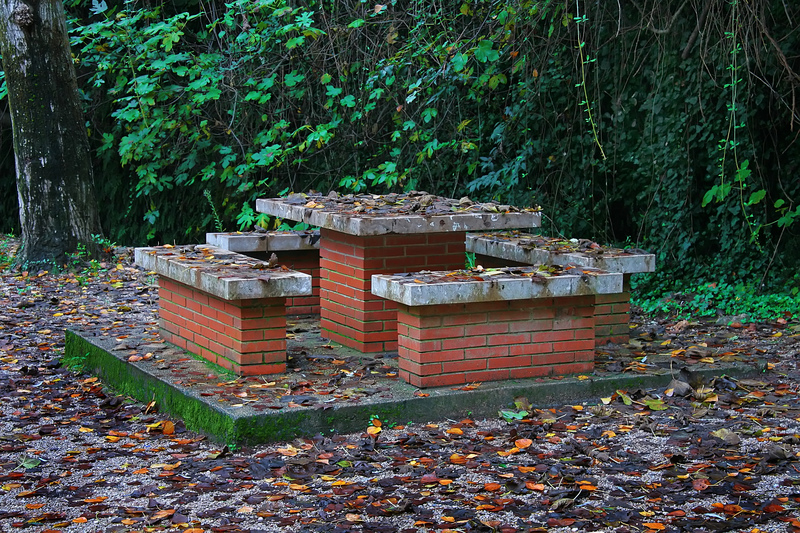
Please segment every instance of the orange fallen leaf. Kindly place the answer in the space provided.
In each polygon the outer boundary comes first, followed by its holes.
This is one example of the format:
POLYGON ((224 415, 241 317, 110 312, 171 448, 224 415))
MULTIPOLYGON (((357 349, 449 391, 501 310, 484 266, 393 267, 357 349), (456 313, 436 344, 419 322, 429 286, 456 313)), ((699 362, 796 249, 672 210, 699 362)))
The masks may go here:
POLYGON ((642 525, 652 530, 663 530, 665 529, 665 525, 661 523, 643 523, 642 525))
POLYGON ((533 442, 531 439, 523 438, 524 439, 519 439, 515 440, 515 446, 520 449, 524 449, 529 447, 531 446, 533 442))
POLYGON ((499 490, 503 486, 498 483, 485 483, 484 486, 484 490, 491 492, 494 492, 499 490))

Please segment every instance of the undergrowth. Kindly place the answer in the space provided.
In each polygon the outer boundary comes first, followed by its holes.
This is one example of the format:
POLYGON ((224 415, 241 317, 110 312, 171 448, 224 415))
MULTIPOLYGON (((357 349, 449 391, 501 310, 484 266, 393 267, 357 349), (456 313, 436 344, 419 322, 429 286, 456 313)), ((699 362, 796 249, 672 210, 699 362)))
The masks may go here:
POLYGON ((683 319, 714 316, 729 316, 746 315, 750 321, 767 321, 782 318, 788 320, 800 318, 800 274, 796 274, 782 289, 775 287, 769 290, 758 290, 755 283, 706 282, 690 284, 680 281, 675 282, 672 287, 646 290, 644 283, 634 280, 632 284, 632 304, 639 307, 646 314, 665 316, 677 319, 683 319))

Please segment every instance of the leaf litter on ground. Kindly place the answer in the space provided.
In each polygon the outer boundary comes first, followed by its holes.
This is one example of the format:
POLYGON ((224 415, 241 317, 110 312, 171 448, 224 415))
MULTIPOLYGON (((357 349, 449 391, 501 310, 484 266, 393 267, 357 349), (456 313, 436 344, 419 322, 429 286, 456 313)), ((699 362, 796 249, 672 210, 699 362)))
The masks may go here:
MULTIPOLYGON (((540 531, 800 531, 800 413, 797 360, 800 349, 797 324, 683 324, 640 317, 629 344, 599 348, 597 373, 640 372, 667 354, 674 380, 665 390, 617 390, 612 396, 581 404, 539 409, 523 397, 498 407, 497 419, 424 421, 398 426, 365 419, 363 433, 333 434, 235 450, 210 441, 158 411, 158 406, 115 396, 98 378, 74 372, 60 363, 66 327, 103 328, 123 345, 134 325, 155 326, 157 295, 152 282, 125 257, 90 271, 52 275, 4 271, 0 277, 4 296, 0 329, 0 531, 132 532, 407 531, 527 532, 540 531), (706 381, 691 368, 705 359, 746 359, 755 357, 769 364, 758 378, 737 380, 722 376, 706 381)), ((303 365, 319 365, 323 372, 250 381, 233 378, 209 387, 235 402, 250 399, 279 407, 284 396, 319 398, 316 391, 364 395, 357 373, 367 376, 384 363, 301 357, 303 365)))

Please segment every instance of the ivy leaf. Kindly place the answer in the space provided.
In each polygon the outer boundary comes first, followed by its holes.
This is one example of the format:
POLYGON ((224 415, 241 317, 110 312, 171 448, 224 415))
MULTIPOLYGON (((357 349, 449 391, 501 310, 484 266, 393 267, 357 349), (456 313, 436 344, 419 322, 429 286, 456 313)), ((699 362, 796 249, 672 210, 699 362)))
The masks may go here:
POLYGON ((508 422, 512 422, 514 420, 522 420, 526 418, 529 414, 529 412, 524 410, 518 411, 504 410, 500 410, 499 414, 502 418, 508 422))
POLYGON ((434 108, 426 108, 422 113, 421 115, 425 123, 429 123, 434 118, 438 115, 438 110, 434 108))
POLYGON ((467 58, 463 54, 459 52, 454 55, 451 62, 455 71, 458 72, 462 71, 464 69, 467 62, 467 58))
POLYGON ((349 108, 353 108, 355 106, 356 102, 355 97, 352 95, 348 95, 346 96, 340 100, 341 104, 349 108))
POLYGON ((93 15, 97 15, 105 12, 108 8, 107 3, 103 0, 97 1, 99 0, 92 0, 92 5, 90 11, 93 15))
POLYGON ((366 20, 362 19, 357 19, 347 25, 350 28, 358 28, 364 25, 366 20))
POLYGON ((493 49, 493 41, 486 39, 480 42, 474 53, 477 60, 481 62, 493 62, 499 59, 499 52, 493 49))
POLYGON ((655 411, 659 411, 668 409, 668 406, 660 399, 646 399, 644 402, 647 407, 651 410, 655 411))
POLYGON ((303 44, 305 40, 305 37, 301 36, 297 36, 288 40, 286 44, 286 48, 288 49, 292 49, 297 47, 303 44))
POLYGON ((753 205, 758 203, 765 198, 766 194, 766 190, 762 189, 752 193, 747 203, 748 206, 753 205))
POLYGON ((288 87, 294 87, 303 80, 305 76, 297 73, 297 70, 294 70, 288 74, 284 76, 284 84, 288 87))

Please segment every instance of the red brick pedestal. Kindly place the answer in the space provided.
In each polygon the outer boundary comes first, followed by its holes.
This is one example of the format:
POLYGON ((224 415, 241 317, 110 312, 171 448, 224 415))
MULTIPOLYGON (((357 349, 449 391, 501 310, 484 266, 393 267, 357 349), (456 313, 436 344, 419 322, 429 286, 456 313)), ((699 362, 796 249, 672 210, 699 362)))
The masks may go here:
POLYGON ((587 373, 593 371, 595 337, 594 296, 568 296, 566 297, 439 305, 413 306, 398 304, 399 363, 400 377, 416 387, 446 386, 473 382, 587 373))
POLYGON ((227 301, 173 280, 159 276, 160 334, 167 341, 241 375, 252 375, 280 373, 286 370, 286 341, 285 298, 262 298, 227 301))
POLYGON ((598 294, 595 298, 595 328, 596 344, 600 345, 608 343, 627 343, 630 339, 630 306, 631 274, 623 274, 623 292, 615 294, 598 294))
POLYGON ((312 294, 309 296, 300 296, 288 297, 286 300, 286 315, 320 314, 320 258, 318 250, 288 250, 275 252, 279 259, 279 263, 293 270, 310 275, 312 279, 312 294))
POLYGON ((465 258, 465 232, 355 236, 323 228, 321 232, 320 265, 320 309, 322 334, 327 338, 365 353, 397 350, 396 303, 371 294, 371 274, 400 273, 424 270, 447 270, 464 268, 465 258))

